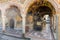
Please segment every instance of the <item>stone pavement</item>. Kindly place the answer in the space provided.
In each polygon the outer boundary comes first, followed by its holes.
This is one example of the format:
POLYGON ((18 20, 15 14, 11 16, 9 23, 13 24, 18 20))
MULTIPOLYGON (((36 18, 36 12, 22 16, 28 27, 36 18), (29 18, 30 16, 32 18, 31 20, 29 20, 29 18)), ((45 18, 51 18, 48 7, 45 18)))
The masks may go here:
POLYGON ((16 30, 7 28, 5 32, 4 33, 2 32, 2 28, 0 28, 0 33, 4 34, 17 37, 21 37, 22 35, 22 30, 16 30))
POLYGON ((9 36, 1 34, 0 35, 0 40, 29 40, 25 38, 26 39, 22 38, 20 38, 16 37, 18 38, 9 36))
POLYGON ((22 37, 22 30, 16 30, 7 28, 5 32, 2 32, 2 27, 0 27, 0 40, 24 40, 22 37))
MULTIPOLYGON (((46 25, 46 28, 42 30, 42 32, 37 32, 33 30, 25 34, 26 38, 30 38, 31 40, 52 40, 51 30, 50 31, 49 24, 46 25)), ((0 27, 0 40, 24 40, 20 38, 22 37, 22 30, 14 30, 14 29, 6 28, 6 31, 4 33, 2 32, 2 27, 0 27)), ((25 39, 24 39, 25 40, 25 39)))
POLYGON ((25 34, 26 37, 31 38, 31 40, 34 40, 32 39, 36 40, 53 40, 53 38, 51 32, 49 25, 50 24, 47 24, 45 30, 44 28, 41 32, 37 32, 33 30, 28 32, 29 33, 25 34), (28 35, 29 36, 27 36, 27 35, 28 35))

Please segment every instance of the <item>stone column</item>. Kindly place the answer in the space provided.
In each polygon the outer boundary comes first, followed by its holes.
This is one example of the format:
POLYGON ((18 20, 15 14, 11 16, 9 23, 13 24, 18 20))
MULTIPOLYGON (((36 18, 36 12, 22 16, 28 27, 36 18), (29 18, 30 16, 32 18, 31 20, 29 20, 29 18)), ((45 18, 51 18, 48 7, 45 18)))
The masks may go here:
POLYGON ((55 20, 56 32, 56 36, 55 34, 56 40, 58 40, 58 30, 59 18, 58 20, 59 16, 57 15, 55 15, 55 20))
POLYGON ((4 16, 5 10, 2 10, 2 24, 3 28, 2 26, 2 31, 5 32, 5 14, 4 16))
POLYGON ((25 34, 25 17, 27 16, 23 15, 22 18, 22 24, 23 30, 23 34, 25 34))
POLYGON ((25 29, 26 17, 26 10, 24 6, 23 5, 21 10, 22 22, 22 29, 23 27, 22 31, 23 31, 22 37, 25 38, 25 29))
POLYGON ((53 16, 50 16, 50 26, 51 32, 52 40, 55 40, 52 28, 53 26, 53 16))

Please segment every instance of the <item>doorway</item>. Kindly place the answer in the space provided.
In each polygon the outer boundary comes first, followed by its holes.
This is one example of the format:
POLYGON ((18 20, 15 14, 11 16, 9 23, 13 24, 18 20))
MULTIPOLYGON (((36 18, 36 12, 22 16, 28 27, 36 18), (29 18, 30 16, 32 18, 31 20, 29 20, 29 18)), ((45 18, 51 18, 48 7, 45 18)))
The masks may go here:
POLYGON ((14 29, 14 19, 10 19, 10 28, 13 29, 14 29))

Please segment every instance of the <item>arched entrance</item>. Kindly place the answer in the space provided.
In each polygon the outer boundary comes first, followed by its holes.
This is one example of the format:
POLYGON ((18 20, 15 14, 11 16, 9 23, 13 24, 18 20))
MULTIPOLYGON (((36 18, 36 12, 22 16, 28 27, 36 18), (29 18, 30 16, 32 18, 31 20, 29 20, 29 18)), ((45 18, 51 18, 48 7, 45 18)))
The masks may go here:
POLYGON ((5 13, 6 17, 6 28, 14 29, 21 30, 22 30, 21 27, 22 29, 21 25, 22 27, 22 19, 19 8, 17 6, 13 5, 11 5, 10 8, 9 7, 6 11, 6 15, 5 13))
POLYGON ((34 35, 34 38, 35 36, 38 37, 41 36, 42 38, 45 37, 45 39, 49 40, 50 39, 50 40, 54 40, 55 38, 54 38, 53 31, 52 31, 52 28, 53 26, 52 26, 52 23, 53 23, 52 20, 53 19, 53 15, 55 15, 55 10, 54 7, 51 4, 50 2, 47 1, 37 1, 31 4, 30 7, 28 8, 27 17, 26 17, 26 32, 29 33, 30 35, 34 35), (42 37, 41 35, 43 35, 42 37), (46 36, 44 36, 45 34, 46 36), (47 36, 49 36, 47 37, 47 36), (28 30, 28 31, 27 31, 28 30), (48 38, 49 37, 49 38, 48 38))
POLYGON ((34 25, 33 29, 39 31, 41 31, 42 30, 44 26, 43 27, 44 23, 44 20, 46 20, 46 18, 44 18, 44 15, 48 15, 51 16, 51 12, 53 12, 49 9, 50 8, 45 6, 41 6, 35 10, 37 11, 35 12, 33 18, 34 16, 33 21, 34 19, 34 25))

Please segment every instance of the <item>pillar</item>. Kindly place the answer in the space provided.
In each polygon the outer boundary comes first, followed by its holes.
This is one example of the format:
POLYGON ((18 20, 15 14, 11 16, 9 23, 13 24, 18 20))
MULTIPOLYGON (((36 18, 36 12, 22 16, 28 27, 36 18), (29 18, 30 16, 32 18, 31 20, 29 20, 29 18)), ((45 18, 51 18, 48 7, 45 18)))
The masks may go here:
POLYGON ((58 27, 59 21, 58 23, 59 19, 58 21, 58 15, 55 15, 55 23, 56 29, 56 33, 55 37, 56 35, 56 40, 58 40, 58 27))
POLYGON ((22 18, 22 24, 23 30, 23 34, 25 34, 25 25, 26 21, 25 23, 25 17, 27 16, 23 15, 22 18))
POLYGON ((5 10, 2 10, 2 31, 5 32, 5 14, 4 16, 5 10))
POLYGON ((52 28, 53 26, 53 16, 50 16, 50 26, 51 32, 52 40, 55 40, 52 28))

